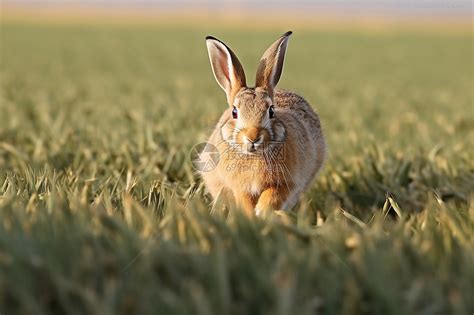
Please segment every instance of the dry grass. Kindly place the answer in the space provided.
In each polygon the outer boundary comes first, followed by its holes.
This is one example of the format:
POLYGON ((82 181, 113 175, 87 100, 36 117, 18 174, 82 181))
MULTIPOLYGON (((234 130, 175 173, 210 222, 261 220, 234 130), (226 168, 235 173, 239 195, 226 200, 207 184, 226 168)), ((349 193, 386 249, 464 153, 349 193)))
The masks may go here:
POLYGON ((203 39, 209 33, 225 39, 241 58, 250 78, 261 52, 280 32, 267 30, 251 33, 228 29, 216 31, 207 25, 177 28, 157 26, 66 26, 14 23, 1 25, 0 138, 0 313, 5 314, 157 314, 358 314, 469 314, 473 312, 474 272, 474 211, 471 200, 474 186, 472 91, 472 35, 364 34, 355 31, 301 30, 291 40, 281 86, 298 91, 310 101, 320 113, 331 151, 325 169, 294 211, 249 221, 237 210, 219 206, 211 215, 200 178, 196 177, 188 158, 190 148, 207 137, 226 102, 210 72, 203 39))

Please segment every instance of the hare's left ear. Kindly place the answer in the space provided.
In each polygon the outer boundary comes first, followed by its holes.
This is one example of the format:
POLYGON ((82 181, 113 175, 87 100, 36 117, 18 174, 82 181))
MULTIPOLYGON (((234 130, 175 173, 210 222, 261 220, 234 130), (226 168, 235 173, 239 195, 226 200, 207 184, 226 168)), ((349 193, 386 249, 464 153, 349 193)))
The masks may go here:
POLYGON ((256 87, 260 87, 266 89, 269 94, 273 96, 273 91, 279 80, 282 72, 284 59, 289 38, 292 33, 293 32, 289 31, 284 34, 266 50, 261 59, 257 70, 256 79, 256 87))

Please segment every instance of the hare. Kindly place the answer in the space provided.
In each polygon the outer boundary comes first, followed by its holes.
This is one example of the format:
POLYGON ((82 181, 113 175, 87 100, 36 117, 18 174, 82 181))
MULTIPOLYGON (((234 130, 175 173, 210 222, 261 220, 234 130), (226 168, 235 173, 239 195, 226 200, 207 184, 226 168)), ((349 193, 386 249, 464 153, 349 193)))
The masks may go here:
POLYGON ((319 118, 308 103, 300 96, 295 93, 275 88, 281 76, 285 54, 291 31, 283 35, 266 50, 261 59, 257 70, 255 87, 247 87, 244 70, 235 53, 221 41, 211 36, 206 37, 207 48, 213 73, 218 84, 225 92, 229 107, 222 115, 207 143, 206 147, 200 157, 205 159, 204 153, 211 148, 218 151, 219 160, 214 169, 200 172, 204 182, 214 201, 219 197, 232 198, 249 216, 258 215, 270 210, 287 210, 294 206, 302 192, 306 190, 321 167, 325 158, 326 147, 319 118))

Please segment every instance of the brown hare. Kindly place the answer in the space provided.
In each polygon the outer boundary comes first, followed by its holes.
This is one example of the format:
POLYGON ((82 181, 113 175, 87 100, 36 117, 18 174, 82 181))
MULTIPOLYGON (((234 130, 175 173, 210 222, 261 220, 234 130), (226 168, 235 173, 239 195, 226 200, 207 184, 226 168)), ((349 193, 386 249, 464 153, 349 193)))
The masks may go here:
POLYGON ((220 40, 210 36, 206 38, 208 52, 215 79, 226 94, 229 107, 223 114, 208 141, 207 148, 212 147, 218 151, 220 159, 214 169, 201 172, 206 187, 215 201, 218 197, 231 198, 249 215, 261 214, 268 210, 287 210, 295 205, 301 193, 306 190, 322 165, 325 157, 326 146, 318 116, 304 99, 295 93, 274 88, 281 76, 285 54, 291 32, 287 32, 268 48, 261 59, 257 70, 255 87, 247 87, 244 71, 242 66, 234 52, 220 40))

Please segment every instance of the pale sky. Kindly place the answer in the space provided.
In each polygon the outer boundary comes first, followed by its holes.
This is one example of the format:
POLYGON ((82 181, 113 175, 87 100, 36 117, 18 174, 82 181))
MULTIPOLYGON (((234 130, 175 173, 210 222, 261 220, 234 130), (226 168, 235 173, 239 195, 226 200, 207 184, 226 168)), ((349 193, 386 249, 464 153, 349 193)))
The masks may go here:
POLYGON ((11 5, 32 6, 69 6, 73 5, 88 6, 112 7, 116 9, 137 8, 147 8, 151 7, 160 8, 178 8, 182 7, 206 9, 236 7, 242 10, 251 9, 264 10, 268 8, 275 10, 281 9, 282 10, 288 9, 306 11, 329 11, 333 13, 347 15, 382 14, 405 15, 426 15, 463 16, 472 18, 473 2, 470 0, 324 0, 320 1, 306 0, 285 1, 281 0, 203 0, 111 0, 2 0, 3 4, 11 5))

